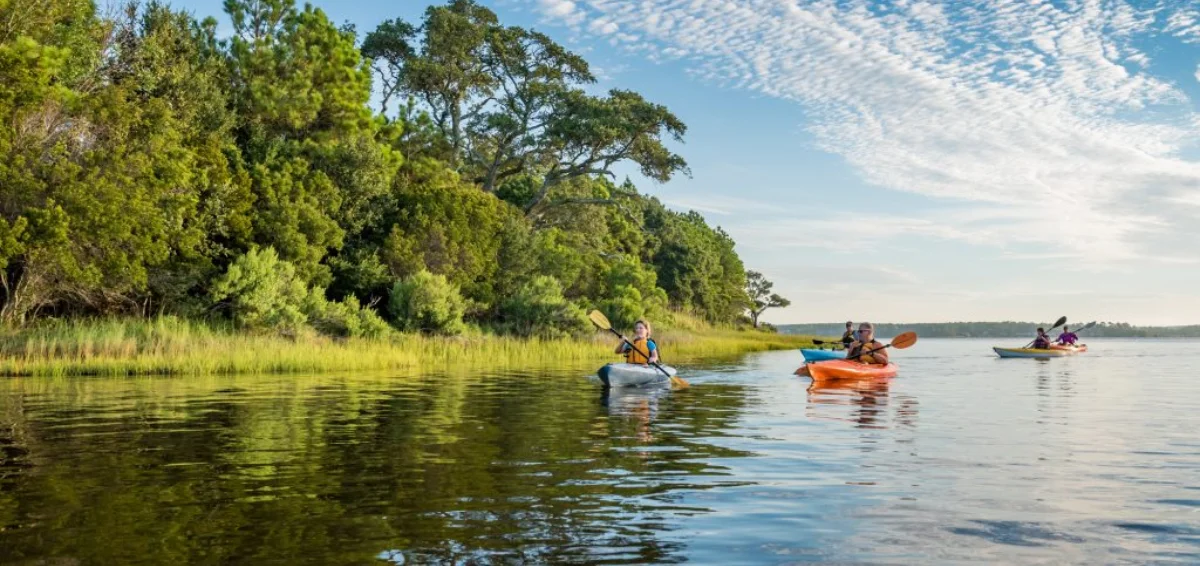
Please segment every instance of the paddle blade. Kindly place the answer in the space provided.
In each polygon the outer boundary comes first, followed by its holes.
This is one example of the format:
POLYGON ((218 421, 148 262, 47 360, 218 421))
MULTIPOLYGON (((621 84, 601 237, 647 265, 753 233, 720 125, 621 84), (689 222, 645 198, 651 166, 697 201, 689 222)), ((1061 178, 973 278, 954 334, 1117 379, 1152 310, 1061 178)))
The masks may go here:
POLYGON ((905 349, 912 346, 917 342, 918 338, 917 334, 911 330, 900 334, 892 339, 891 346, 897 349, 905 349))
POLYGON ((1050 327, 1051 330, 1059 327, 1067 323, 1067 318, 1068 317, 1064 316, 1059 319, 1058 319, 1054 325, 1050 327))
POLYGON ((671 381, 674 385, 681 388, 685 388, 690 387, 690 384, 684 379, 677 376, 672 376, 671 381))
POLYGON ((611 330, 612 327, 610 322, 605 315, 597 310, 593 310, 587 315, 591 322, 601 330, 611 330))

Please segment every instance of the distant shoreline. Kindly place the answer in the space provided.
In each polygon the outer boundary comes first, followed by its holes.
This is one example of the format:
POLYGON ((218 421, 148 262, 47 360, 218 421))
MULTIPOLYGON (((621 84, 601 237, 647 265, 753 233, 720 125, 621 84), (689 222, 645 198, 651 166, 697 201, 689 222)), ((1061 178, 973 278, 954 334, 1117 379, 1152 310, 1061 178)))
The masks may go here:
MULTIPOLYGON (((916 331, 921 337, 932 338, 1016 338, 1032 336, 1036 328, 1046 323, 1004 321, 1000 322, 913 323, 876 323, 876 333, 882 336, 891 336, 904 331, 916 331)), ((1083 334, 1083 338, 1200 338, 1200 325, 1166 326, 1136 326, 1123 323, 1101 322, 1083 334)), ((775 326, 780 333, 822 336, 840 336, 844 328, 844 322, 837 323, 789 324, 775 326)), ((1082 321, 1074 324, 1086 324, 1082 321)))

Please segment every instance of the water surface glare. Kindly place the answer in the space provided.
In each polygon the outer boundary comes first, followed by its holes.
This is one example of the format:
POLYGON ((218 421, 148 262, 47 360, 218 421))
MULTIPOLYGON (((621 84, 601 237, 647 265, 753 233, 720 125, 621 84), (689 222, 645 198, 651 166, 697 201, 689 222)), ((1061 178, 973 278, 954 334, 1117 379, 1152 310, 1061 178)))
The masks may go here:
POLYGON ((990 351, 991 340, 927 340, 895 355, 902 372, 894 381, 815 389, 790 373, 800 364, 799 352, 774 352, 680 371, 693 385, 687 390, 623 391, 606 395, 583 378, 589 368, 517 373, 476 372, 403 376, 257 376, 184 378, 0 380, 0 564, 428 564, 617 563, 786 564, 814 562, 884 564, 1020 563, 1025 564, 1197 564, 1200 552, 1200 340, 1091 340, 1088 355, 1058 360, 998 360, 990 351))

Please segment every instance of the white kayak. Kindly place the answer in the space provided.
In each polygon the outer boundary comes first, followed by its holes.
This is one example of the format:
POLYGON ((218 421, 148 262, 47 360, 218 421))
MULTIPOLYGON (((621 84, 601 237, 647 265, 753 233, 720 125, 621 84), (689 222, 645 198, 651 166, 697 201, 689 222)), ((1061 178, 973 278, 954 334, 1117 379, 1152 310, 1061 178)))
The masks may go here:
POLYGON ((669 377, 677 374, 675 368, 665 365, 659 365, 668 374, 665 374, 653 366, 647 365, 623 363, 611 363, 602 367, 597 371, 597 375, 606 387, 637 387, 649 385, 664 384, 669 383, 669 377))

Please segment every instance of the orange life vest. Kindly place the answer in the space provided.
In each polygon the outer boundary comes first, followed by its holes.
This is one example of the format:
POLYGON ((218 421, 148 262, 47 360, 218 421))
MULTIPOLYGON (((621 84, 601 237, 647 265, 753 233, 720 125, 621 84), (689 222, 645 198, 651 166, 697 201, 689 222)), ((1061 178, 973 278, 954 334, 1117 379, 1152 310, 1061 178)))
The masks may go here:
MULTIPOLYGON (((852 348, 851 352, 848 353, 850 357, 861 352, 868 352, 881 349, 885 346, 883 344, 873 340, 872 342, 864 344, 860 344, 857 349, 852 348)), ((877 364, 882 363, 876 359, 873 353, 871 353, 862 355, 857 358, 857 361, 868 364, 877 364)))
POLYGON ((636 338, 629 341, 633 344, 632 348, 627 347, 625 354, 627 363, 644 365, 649 363, 648 357, 651 353, 648 342, 649 343, 654 341, 647 339, 636 338))

